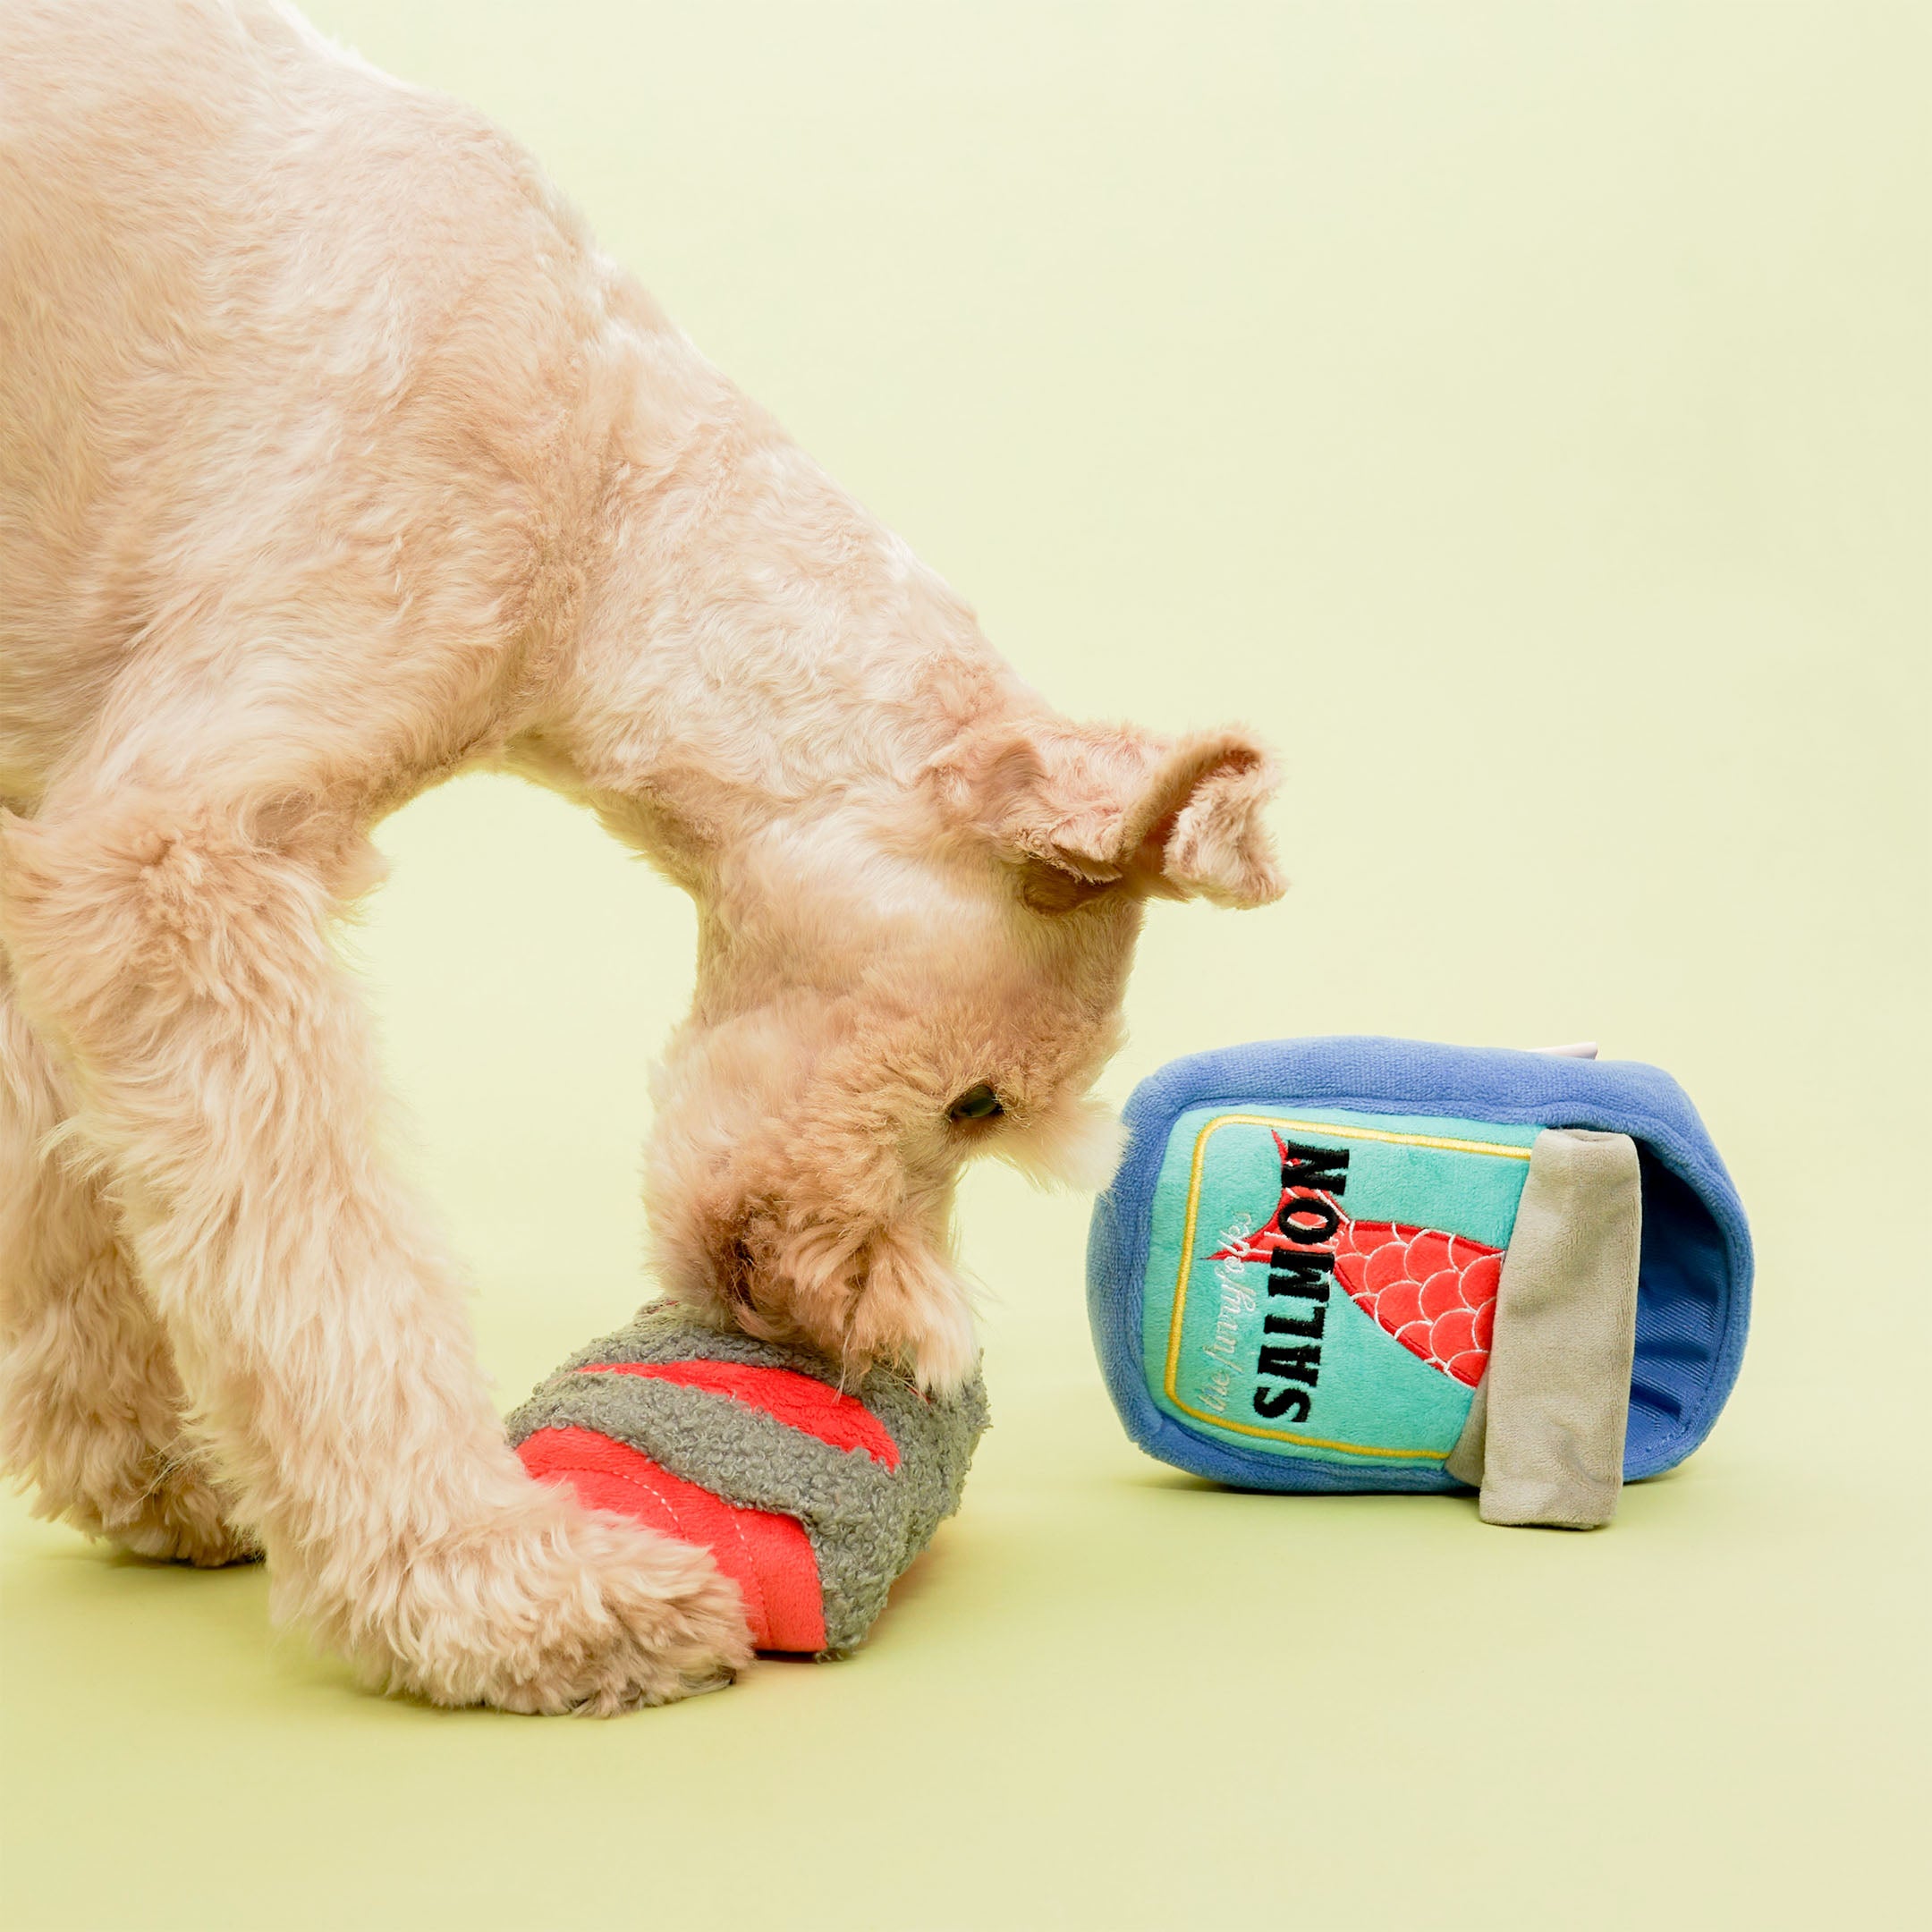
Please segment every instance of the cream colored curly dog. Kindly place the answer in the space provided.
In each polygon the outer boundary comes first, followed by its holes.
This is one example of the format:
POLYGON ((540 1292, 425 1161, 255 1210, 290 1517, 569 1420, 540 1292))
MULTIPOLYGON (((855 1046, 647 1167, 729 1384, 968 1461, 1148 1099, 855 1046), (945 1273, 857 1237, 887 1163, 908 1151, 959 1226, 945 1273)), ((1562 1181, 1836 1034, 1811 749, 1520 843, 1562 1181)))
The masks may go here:
POLYGON ((212 1564, 266 1552, 279 1607, 381 1683, 445 1703, 610 1712, 719 1682, 747 1657, 738 1599, 706 1555, 587 1512, 521 1472, 477 1370, 455 1270, 379 1152, 383 1106, 356 988, 331 946, 332 920, 379 876, 370 826, 425 788, 470 767, 515 771, 580 801, 699 902, 699 990, 662 1074, 646 1186, 658 1269, 670 1290, 747 1328, 953 1384, 976 1349, 967 1293, 947 1258, 947 1215, 961 1164, 982 1149, 1047 1172, 1091 1172, 1111 1143, 1086 1089, 1108 1054, 1146 896, 1261 902, 1279 889, 1259 814, 1274 780, 1264 754, 1238 732, 1169 740, 1058 717, 983 642, 969 609, 715 371, 592 241, 527 157, 473 112, 376 74, 284 13, 196 0, 0 0, 0 1270, 4 1460, 51 1514, 149 1555, 212 1564))

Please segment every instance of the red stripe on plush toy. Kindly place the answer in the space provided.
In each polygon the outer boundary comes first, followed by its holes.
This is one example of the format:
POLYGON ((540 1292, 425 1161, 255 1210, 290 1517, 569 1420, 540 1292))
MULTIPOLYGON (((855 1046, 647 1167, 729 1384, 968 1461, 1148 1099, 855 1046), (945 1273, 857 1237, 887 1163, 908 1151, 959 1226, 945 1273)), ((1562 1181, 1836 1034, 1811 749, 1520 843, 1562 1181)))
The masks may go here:
POLYGON ((897 1445, 879 1419, 859 1401, 811 1377, 788 1369, 696 1358, 674 1363, 607 1363, 585 1365, 580 1373, 614 1373, 658 1379, 729 1397, 842 1450, 862 1449, 888 1470, 895 1470, 900 1460, 897 1445))
POLYGON ((680 1541, 708 1548, 724 1573, 738 1584, 755 1646, 761 1650, 817 1652, 826 1645, 821 1583, 811 1543, 799 1522, 784 1515, 732 1506, 716 1495, 670 1473, 640 1451, 589 1429, 574 1427, 536 1431, 516 1451, 534 1479, 568 1483, 587 1506, 610 1512, 680 1541))

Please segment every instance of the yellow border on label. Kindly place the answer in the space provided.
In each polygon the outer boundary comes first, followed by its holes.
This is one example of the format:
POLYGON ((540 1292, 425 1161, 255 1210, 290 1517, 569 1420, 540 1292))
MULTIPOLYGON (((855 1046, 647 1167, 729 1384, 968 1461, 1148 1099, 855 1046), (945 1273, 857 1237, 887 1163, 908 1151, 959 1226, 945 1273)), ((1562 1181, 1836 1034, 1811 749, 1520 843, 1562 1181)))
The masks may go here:
POLYGON ((1394 1449, 1318 1438, 1236 1421, 1194 1409, 1178 1394, 1176 1385, 1186 1296, 1193 1264, 1192 1250, 1206 1147, 1212 1133, 1228 1124, 1248 1124, 1286 1129, 1343 1139, 1411 1146, 1529 1161, 1532 1151, 1530 1148, 1250 1114, 1228 1114, 1203 1123, 1193 1153, 1178 1277, 1175 1288, 1165 1381, 1165 1394, 1182 1412, 1221 1429, 1307 1446, 1387 1459, 1441 1461, 1442 1451, 1394 1449))

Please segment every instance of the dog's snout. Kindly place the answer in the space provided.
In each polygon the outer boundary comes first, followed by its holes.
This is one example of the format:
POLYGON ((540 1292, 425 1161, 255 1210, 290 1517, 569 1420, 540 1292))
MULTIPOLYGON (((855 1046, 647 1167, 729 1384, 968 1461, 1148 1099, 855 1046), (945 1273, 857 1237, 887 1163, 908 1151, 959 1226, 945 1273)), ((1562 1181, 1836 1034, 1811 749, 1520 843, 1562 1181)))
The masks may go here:
POLYGON ((928 1389, 949 1390, 970 1374, 975 1355, 965 1288, 945 1251, 941 1230, 903 1220, 849 1224, 788 1213, 768 1203, 714 1220, 699 1267, 666 1281, 678 1296, 754 1336, 815 1351, 856 1374, 884 1364, 903 1372, 928 1389))

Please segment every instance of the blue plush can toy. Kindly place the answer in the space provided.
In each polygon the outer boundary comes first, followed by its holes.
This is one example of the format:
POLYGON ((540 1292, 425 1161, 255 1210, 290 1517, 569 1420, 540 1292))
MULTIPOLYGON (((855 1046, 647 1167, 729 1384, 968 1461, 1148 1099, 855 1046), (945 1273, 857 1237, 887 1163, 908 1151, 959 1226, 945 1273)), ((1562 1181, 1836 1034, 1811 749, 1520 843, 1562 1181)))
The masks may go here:
POLYGON ((1328 1038, 1241 1046, 1174 1061, 1139 1087, 1124 1113, 1131 1137, 1118 1174, 1096 1205, 1089 1256, 1089 1316, 1109 1390, 1130 1434, 1148 1453, 1186 1470, 1252 1490, 1318 1491, 1479 1489, 1488 1521, 1589 1527, 1609 1520, 1620 1485, 1680 1463, 1708 1434, 1736 1377, 1746 1335, 1752 1267, 1747 1221, 1734 1188, 1690 1101, 1665 1073, 1644 1064, 1368 1038, 1328 1038))

